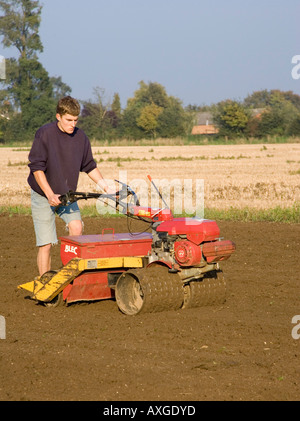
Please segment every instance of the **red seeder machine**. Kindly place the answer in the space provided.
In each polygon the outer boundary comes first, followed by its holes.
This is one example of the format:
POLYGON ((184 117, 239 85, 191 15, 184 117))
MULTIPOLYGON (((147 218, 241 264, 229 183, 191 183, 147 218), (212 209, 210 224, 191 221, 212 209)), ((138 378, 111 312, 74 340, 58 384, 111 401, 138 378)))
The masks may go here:
MULTIPOLYGON (((70 192, 60 197, 63 206, 82 199, 86 200, 91 198, 109 201, 122 213, 130 218, 141 220, 148 224, 148 229, 152 232, 126 233, 116 233, 110 229, 104 229, 101 234, 61 237, 61 252, 62 268, 56 271, 51 271, 34 280, 18 287, 31 292, 31 298, 47 306, 56 306, 63 302, 67 304, 79 301, 90 301, 108 299, 115 299, 121 312, 128 315, 134 315, 144 312, 155 312, 169 310, 175 310, 224 303, 226 293, 226 283, 218 262, 227 260, 235 250, 235 245, 232 241, 221 239, 218 224, 212 220, 185 217, 175 218, 169 208, 155 209, 141 206, 135 192, 126 184, 119 182, 121 187, 116 195, 93 193, 70 192)), ((152 180, 148 177, 160 196, 159 192, 152 180)))

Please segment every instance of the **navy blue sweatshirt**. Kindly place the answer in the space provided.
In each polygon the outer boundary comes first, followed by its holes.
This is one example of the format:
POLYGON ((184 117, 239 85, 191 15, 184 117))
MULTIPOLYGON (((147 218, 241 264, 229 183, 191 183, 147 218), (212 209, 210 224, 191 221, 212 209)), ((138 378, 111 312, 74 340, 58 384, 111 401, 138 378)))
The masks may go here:
POLYGON ((72 135, 63 132, 59 129, 56 122, 52 122, 41 127, 36 133, 29 156, 29 163, 30 173, 28 179, 28 183, 34 191, 44 196, 45 195, 38 185, 33 174, 34 172, 39 170, 44 172, 50 186, 55 194, 64 194, 71 190, 76 191, 80 171, 88 173, 97 167, 93 157, 90 142, 88 138, 82 130, 76 127, 72 135))

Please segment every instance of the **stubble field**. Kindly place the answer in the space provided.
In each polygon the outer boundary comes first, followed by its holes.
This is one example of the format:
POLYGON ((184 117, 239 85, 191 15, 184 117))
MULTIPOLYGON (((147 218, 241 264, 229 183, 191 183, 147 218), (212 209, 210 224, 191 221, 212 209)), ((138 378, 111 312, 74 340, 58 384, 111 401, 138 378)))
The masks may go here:
MULTIPOLYGON (((266 145, 176 146, 104 147, 94 147, 93 152, 103 176, 109 180, 120 179, 127 179, 130 185, 131 181, 142 180, 145 184, 149 173, 153 179, 166 180, 170 183, 177 179, 183 184, 183 180, 203 180, 204 186, 204 208, 228 209, 231 207, 241 209, 248 207, 258 209, 267 209, 279 206, 284 208, 292 206, 300 200, 300 144, 268 144, 266 145)), ((16 148, 0 149, 0 205, 30 205, 30 196, 27 183, 28 169, 27 165, 28 151, 16 148)), ((78 191, 95 191, 95 186, 85 174, 81 174, 78 186, 78 191)))

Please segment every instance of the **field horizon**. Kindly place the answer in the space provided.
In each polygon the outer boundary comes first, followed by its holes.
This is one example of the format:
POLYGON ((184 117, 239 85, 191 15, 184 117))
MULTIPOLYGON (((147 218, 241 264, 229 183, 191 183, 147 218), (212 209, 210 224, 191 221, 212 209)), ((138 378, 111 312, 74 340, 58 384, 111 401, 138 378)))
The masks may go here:
MULTIPOLYGON (((184 213, 187 204, 177 202, 176 189, 179 185, 179 198, 184 201, 188 192, 191 210, 196 209, 199 203, 208 212, 219 212, 226 219, 226 213, 243 214, 260 214, 281 209, 286 212, 298 212, 300 201, 300 144, 295 143, 279 144, 198 145, 170 146, 92 146, 94 157, 104 178, 113 183, 115 179, 123 180, 140 192, 142 187, 149 190, 149 197, 144 197, 152 206, 151 199, 155 201, 154 205, 159 205, 153 188, 150 195, 150 185, 147 175, 151 175, 162 193, 169 201, 171 208, 176 207, 184 213), (199 199, 200 192, 203 197, 199 199)), ((1 149, 0 160, 0 209, 26 208, 30 206, 30 189, 27 183, 29 148, 10 147, 1 149)), ((97 191, 94 184, 86 174, 80 174, 77 191, 97 191)), ((92 203, 83 202, 80 207, 93 207, 92 203)))

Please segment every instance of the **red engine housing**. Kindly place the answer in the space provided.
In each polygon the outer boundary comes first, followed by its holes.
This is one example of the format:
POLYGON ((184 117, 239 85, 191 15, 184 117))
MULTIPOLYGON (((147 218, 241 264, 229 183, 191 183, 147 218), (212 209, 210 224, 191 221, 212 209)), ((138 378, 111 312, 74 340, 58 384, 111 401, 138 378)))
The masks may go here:
POLYGON ((203 244, 202 251, 208 263, 212 262, 216 262, 220 261, 227 260, 236 249, 235 243, 229 240, 221 240, 203 244))
POLYGON ((187 240, 182 240, 180 241, 176 241, 174 244, 175 258, 178 263, 182 266, 194 266, 200 263, 202 256, 202 254, 200 246, 193 243, 187 240))
POLYGON ((157 229, 158 232, 166 232, 170 235, 186 235, 186 238, 196 244, 200 244, 204 241, 213 241, 219 238, 220 234, 219 228, 216 222, 211 220, 192 218, 175 218, 169 221, 165 221, 160 224, 157 229))

